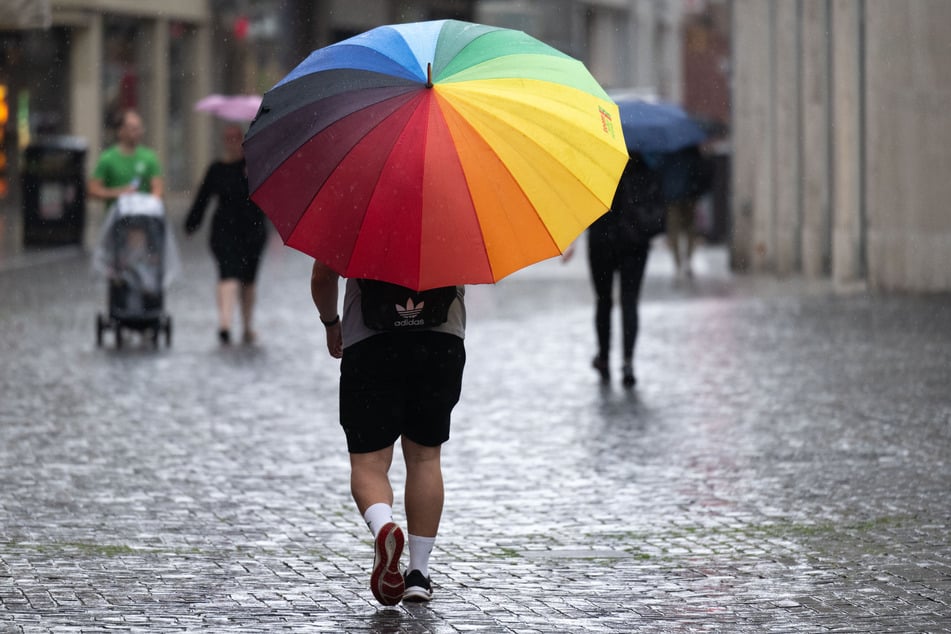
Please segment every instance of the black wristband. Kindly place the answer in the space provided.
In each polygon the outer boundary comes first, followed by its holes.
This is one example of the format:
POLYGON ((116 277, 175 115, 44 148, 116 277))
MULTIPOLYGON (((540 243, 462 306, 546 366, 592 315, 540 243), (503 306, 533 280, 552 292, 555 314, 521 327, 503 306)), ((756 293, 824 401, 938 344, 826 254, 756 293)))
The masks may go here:
POLYGON ((326 327, 330 327, 335 325, 340 322, 340 318, 339 313, 335 318, 329 321, 324 321, 319 315, 318 317, 322 324, 326 327))

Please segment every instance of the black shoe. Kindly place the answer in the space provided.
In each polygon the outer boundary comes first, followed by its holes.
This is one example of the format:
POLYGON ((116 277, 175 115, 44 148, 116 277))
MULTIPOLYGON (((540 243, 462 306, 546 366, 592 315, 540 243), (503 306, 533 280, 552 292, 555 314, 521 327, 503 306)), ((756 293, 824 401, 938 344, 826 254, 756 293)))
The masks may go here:
POLYGON ((625 364, 622 368, 622 385, 627 388, 630 388, 636 385, 636 379, 634 375, 632 365, 625 364))
POLYGON ((402 598, 403 602, 427 602, 433 599, 433 595, 431 581, 429 577, 424 577, 419 570, 413 570, 404 575, 405 583, 405 587, 402 598))
POLYGON ((593 357, 592 366, 599 374, 602 382, 607 383, 610 381, 610 374, 607 359, 600 356, 593 357))
POLYGON ((220 329, 218 332, 219 341, 221 345, 230 345, 231 341, 230 335, 230 331, 227 329, 220 329))

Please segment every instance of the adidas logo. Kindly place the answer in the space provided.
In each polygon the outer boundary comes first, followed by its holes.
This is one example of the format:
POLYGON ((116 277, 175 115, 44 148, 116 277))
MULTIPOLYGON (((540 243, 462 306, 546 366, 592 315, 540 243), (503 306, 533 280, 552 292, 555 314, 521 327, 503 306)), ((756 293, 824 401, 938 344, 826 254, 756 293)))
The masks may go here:
POLYGON ((426 303, 422 301, 418 304, 414 305, 412 298, 408 298, 404 307, 398 304, 395 305, 396 312, 404 319, 414 319, 421 313, 426 303))

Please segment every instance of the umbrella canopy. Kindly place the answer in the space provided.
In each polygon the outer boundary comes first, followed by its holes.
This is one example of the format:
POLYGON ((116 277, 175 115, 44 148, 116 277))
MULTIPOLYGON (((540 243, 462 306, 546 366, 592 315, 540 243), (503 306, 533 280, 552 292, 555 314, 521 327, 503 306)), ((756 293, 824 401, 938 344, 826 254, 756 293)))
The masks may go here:
POLYGON ((343 276, 384 280, 419 290, 447 285, 494 282, 522 267, 559 254, 609 206, 627 157, 616 106, 580 62, 519 31, 449 20, 384 26, 314 52, 265 95, 261 110, 245 137, 245 149, 252 199, 267 213, 287 244, 322 261, 343 276))
POLYGON ((677 105, 659 101, 652 101, 634 97, 618 97, 617 102, 620 113, 622 127, 629 151, 647 154, 673 152, 692 145, 698 145, 707 139, 708 135, 703 126, 677 105))
POLYGON ((253 120, 261 104, 262 99, 261 95, 228 95, 212 94, 198 101, 193 108, 197 111, 202 111, 211 113, 225 120, 237 122, 245 122, 253 120))

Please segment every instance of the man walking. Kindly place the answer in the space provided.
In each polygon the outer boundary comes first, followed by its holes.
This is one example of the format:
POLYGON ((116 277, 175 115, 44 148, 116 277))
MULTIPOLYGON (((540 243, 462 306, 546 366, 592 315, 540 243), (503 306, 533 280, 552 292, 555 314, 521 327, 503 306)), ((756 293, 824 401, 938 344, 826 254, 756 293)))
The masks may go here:
POLYGON ((116 121, 116 131, 117 143, 104 151, 97 162, 87 189, 91 196, 105 200, 108 205, 121 195, 137 191, 151 194, 158 197, 163 196, 164 186, 160 163, 154 151, 140 144, 144 134, 144 126, 140 115, 133 110, 125 110, 116 121))
MULTIPOLYGON (((337 311, 339 275, 315 259, 311 280, 312 298, 325 328, 328 351, 332 357, 342 359, 340 385, 340 421, 346 436, 351 468, 351 493, 374 538, 374 563, 370 580, 372 593, 382 605, 394 605, 402 601, 431 601, 433 594, 428 565, 443 509, 444 492, 440 458, 442 444, 449 438, 451 411, 459 399, 465 358, 464 340, 465 326, 464 287, 457 287, 444 322, 406 331, 373 330, 364 321, 365 301, 369 296, 356 279, 347 279, 342 320, 337 311), (400 440, 406 468, 405 501, 408 534, 409 564, 404 575, 399 566, 405 538, 402 529, 393 520, 393 489, 388 476, 396 440, 400 440)), ((404 302, 400 308, 422 307, 421 301, 404 302)))
POLYGON ((667 209, 666 224, 667 242, 675 263, 677 278, 692 278, 692 256, 697 238, 694 219, 697 200, 710 188, 708 169, 698 146, 690 146, 675 152, 661 155, 654 159, 661 181, 661 186, 667 209))

